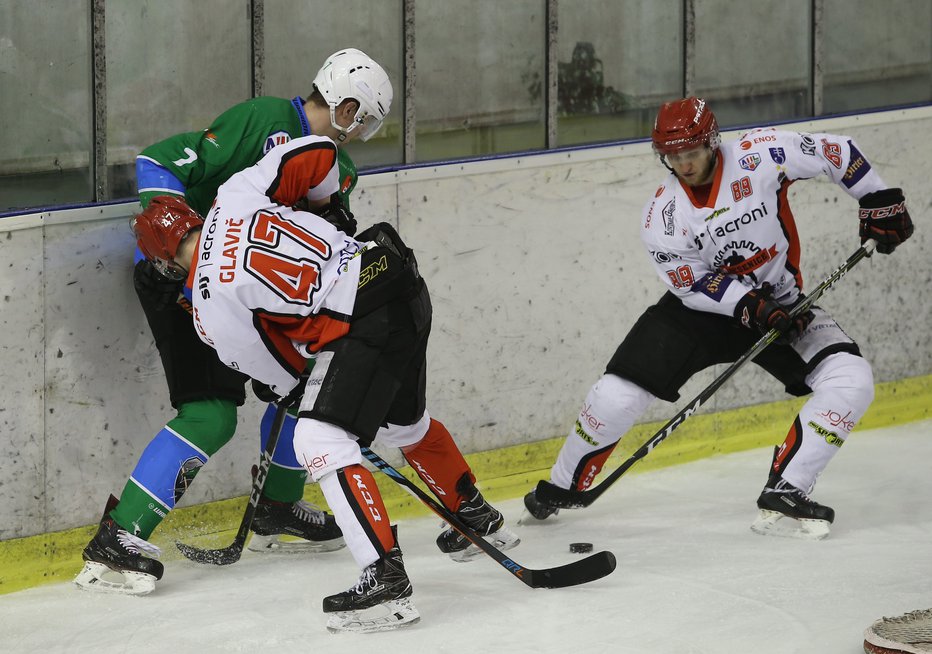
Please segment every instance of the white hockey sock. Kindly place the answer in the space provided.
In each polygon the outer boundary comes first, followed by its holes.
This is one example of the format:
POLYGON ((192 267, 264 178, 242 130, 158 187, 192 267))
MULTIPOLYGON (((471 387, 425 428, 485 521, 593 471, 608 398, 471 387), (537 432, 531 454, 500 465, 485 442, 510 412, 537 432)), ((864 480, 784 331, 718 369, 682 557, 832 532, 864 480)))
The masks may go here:
POLYGON ((631 382, 612 374, 605 374, 591 387, 575 424, 568 436, 551 471, 551 482, 562 488, 586 488, 598 473, 611 451, 620 439, 643 413, 654 399, 653 395, 631 382))
POLYGON ((805 380, 814 393, 800 410, 795 428, 791 430, 778 456, 778 460, 786 458, 782 466, 781 475, 786 481, 807 493, 811 492, 819 475, 838 451, 873 400, 874 392, 872 372, 868 363, 861 357, 846 353, 840 353, 827 357, 805 380))

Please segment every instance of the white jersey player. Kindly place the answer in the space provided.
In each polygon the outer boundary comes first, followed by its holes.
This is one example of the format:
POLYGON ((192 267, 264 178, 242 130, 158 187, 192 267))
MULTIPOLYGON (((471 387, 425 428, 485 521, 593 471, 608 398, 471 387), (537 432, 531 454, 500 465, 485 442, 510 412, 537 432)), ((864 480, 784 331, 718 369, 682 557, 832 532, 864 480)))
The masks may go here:
MULTIPOLYGON (((653 147, 670 171, 643 210, 641 236, 650 257, 668 292, 639 318, 591 390, 551 472, 551 483, 564 489, 583 490, 589 486, 620 439, 656 397, 675 402, 685 381, 710 365, 735 361, 772 327, 781 331, 781 338, 753 360, 795 395, 811 395, 790 427, 782 445, 776 449, 767 482, 757 502, 760 513, 752 528, 756 532, 818 539, 827 536, 835 511, 809 499, 817 478, 841 446, 873 400, 873 373, 854 342, 823 309, 816 307, 792 319, 789 312, 803 291, 799 239, 786 194, 793 181, 826 175, 860 203, 860 239, 875 239, 878 253, 890 253, 913 233, 902 190, 888 187, 853 140, 844 136, 755 129, 733 143, 722 144, 714 115, 703 100, 693 97, 662 105, 652 135, 653 147)), ((557 511, 530 493, 524 499, 530 515, 542 521, 557 511)))
MULTIPOLYGON (((235 175, 220 187, 216 201, 204 222, 175 198, 174 204, 154 201, 133 223, 142 251, 158 265, 173 265, 188 272, 195 324, 202 339, 217 350, 220 359, 291 402, 305 382, 294 439, 295 455, 322 490, 363 577, 348 591, 325 597, 322 605, 332 631, 379 631, 413 623, 419 619, 397 538, 371 472, 362 465, 361 447, 378 441, 399 447, 408 462, 448 510, 504 550, 519 544, 517 537, 504 527, 503 515, 488 504, 475 486, 475 478, 445 426, 426 412, 426 351, 432 314, 428 289, 417 271, 415 256, 389 224, 380 223, 351 238, 315 214, 293 209, 305 198, 333 190, 309 186, 319 160, 314 149, 334 146, 331 140, 310 136, 275 147, 258 164, 235 175), (309 355, 316 359, 309 376, 301 378, 309 355)), ((482 551, 452 528, 441 532, 436 545, 455 560, 466 561, 482 551)))
POLYGON ((328 197, 339 187, 335 165, 321 183, 309 189, 314 179, 320 179, 318 151, 336 147, 328 137, 307 136, 272 151, 257 164, 234 175, 220 190, 202 229, 196 268, 191 278, 194 324, 202 340, 215 348, 222 362, 269 386, 277 396, 284 396, 295 387, 310 355, 348 331, 359 277, 361 244, 316 215, 291 208, 305 198, 311 201, 328 197))

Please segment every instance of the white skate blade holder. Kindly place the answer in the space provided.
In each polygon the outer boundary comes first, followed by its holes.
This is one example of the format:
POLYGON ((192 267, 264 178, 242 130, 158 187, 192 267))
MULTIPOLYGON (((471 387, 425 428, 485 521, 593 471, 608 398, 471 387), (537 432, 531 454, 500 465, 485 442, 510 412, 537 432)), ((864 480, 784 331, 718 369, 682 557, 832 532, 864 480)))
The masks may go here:
POLYGON ((86 560, 84 567, 73 581, 80 588, 91 591, 136 596, 142 596, 150 593, 155 589, 156 578, 152 575, 135 571, 120 571, 112 569, 101 563, 86 560))
POLYGON ((339 550, 346 546, 342 537, 324 541, 311 541, 295 537, 278 535, 264 536, 253 533, 247 546, 248 550, 261 553, 288 554, 318 553, 339 550))
POLYGON ((808 519, 798 519, 787 516, 779 512, 761 509, 757 518, 750 527, 753 532, 758 534, 801 539, 806 540, 822 540, 828 537, 830 530, 830 523, 824 520, 808 519))
POLYGON ((420 621, 420 615, 410 598, 404 598, 389 601, 366 609, 355 611, 342 611, 329 613, 327 628, 331 633, 372 633, 392 630, 412 625, 420 621))

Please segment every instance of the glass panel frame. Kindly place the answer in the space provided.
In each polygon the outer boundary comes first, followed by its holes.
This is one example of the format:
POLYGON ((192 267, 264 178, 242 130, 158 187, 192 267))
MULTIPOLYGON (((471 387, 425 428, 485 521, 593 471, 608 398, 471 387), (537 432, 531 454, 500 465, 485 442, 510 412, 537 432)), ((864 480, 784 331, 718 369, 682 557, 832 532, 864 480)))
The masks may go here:
POLYGON ((94 197, 92 165, 92 105, 90 1, 49 0, 41 3, 8 2, 0 5, 0 85, 0 120, 4 128, 0 131, 0 212, 32 207, 92 201, 94 197))
POLYGON ((481 156, 546 148, 545 110, 547 23, 545 0, 514 0, 504 3, 493 0, 446 0, 442 2, 417 3, 415 16, 417 86, 415 92, 416 122, 416 162, 481 156))

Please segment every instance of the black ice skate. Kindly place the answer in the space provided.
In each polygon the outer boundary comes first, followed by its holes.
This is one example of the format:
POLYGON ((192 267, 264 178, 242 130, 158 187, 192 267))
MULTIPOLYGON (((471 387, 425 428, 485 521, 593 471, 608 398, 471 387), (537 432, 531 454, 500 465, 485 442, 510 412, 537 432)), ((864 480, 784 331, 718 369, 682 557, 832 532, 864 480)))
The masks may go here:
MULTIPOLYGON (((470 479, 468 474, 464 474, 457 485, 457 491, 464 499, 456 512, 457 516, 479 535, 501 550, 508 550, 518 545, 520 541, 516 535, 504 527, 504 519, 501 513, 487 503, 470 479)), ((448 554, 454 561, 463 562, 471 560, 483 552, 457 531, 451 527, 440 534, 436 542, 441 551, 448 554)))
POLYGON ((250 551, 296 553, 308 551, 321 552, 336 550, 345 546, 341 531, 332 515, 302 500, 294 503, 277 502, 260 496, 251 527, 253 534, 248 546, 250 551), (291 536, 301 540, 288 539, 282 540, 280 536, 291 536))
POLYGON ((323 612, 329 614, 327 628, 332 632, 348 631, 362 633, 391 630, 418 622, 420 615, 410 599, 413 589, 405 570, 397 537, 397 527, 392 525, 392 533, 396 543, 384 556, 364 569, 356 585, 344 592, 325 597, 323 601, 323 612))
POLYGON ((130 595, 146 595, 154 590, 156 581, 162 578, 164 567, 162 563, 144 554, 158 558, 160 554, 159 548, 121 528, 108 514, 116 507, 118 500, 111 495, 96 534, 83 551, 84 567, 73 581, 78 587, 89 590, 130 595))
POLYGON ((751 527, 755 533, 799 538, 811 540, 821 540, 829 535, 829 525, 834 521, 834 509, 812 501, 805 492, 787 482, 777 473, 771 473, 766 485, 757 501, 760 514, 751 527))
POLYGON ((540 501, 536 497, 536 488, 525 495, 524 500, 524 505, 527 511, 518 522, 522 524, 533 524, 537 522, 545 520, 550 516, 559 514, 559 508, 553 506, 540 501))

